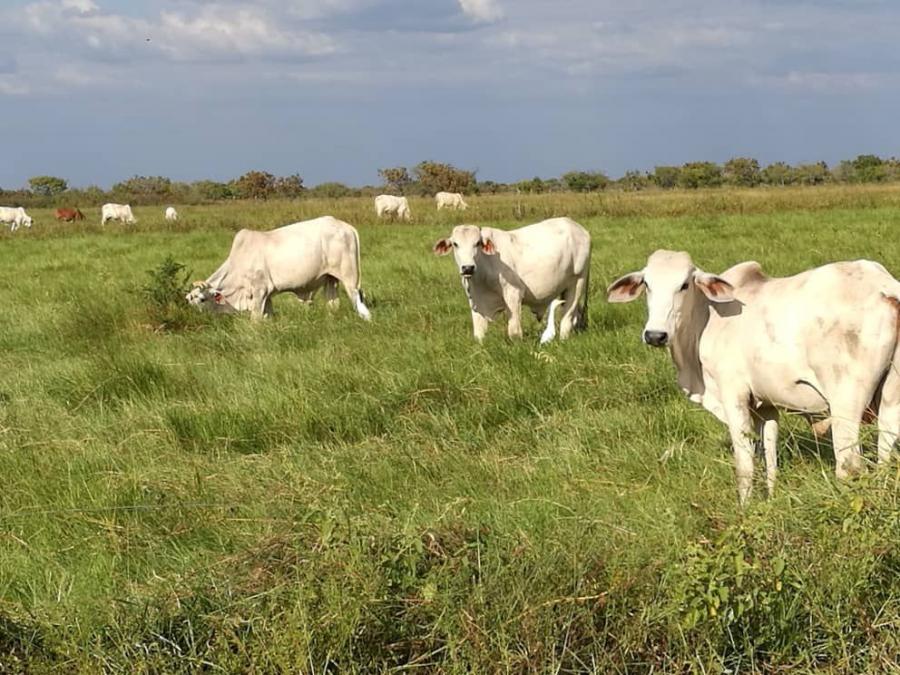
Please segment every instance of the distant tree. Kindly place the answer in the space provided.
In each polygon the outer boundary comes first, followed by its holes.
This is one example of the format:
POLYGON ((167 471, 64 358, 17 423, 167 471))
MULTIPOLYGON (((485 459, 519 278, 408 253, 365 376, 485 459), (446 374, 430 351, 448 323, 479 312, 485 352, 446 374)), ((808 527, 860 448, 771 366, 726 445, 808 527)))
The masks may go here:
POLYGON ((832 177, 827 165, 824 161, 813 164, 801 164, 795 167, 794 171, 796 178, 796 182, 803 185, 819 185, 828 182, 832 177))
POLYGON ((785 186, 790 185, 797 181, 794 169, 784 162, 776 162, 765 167, 760 174, 763 183, 774 186, 785 186))
POLYGON ((485 194, 496 194, 503 191, 504 185, 493 181, 487 180, 488 181, 479 182, 476 187, 476 191, 485 194))
POLYGON ((114 197, 126 201, 133 201, 141 203, 157 203, 170 198, 172 191, 172 183, 170 179, 162 176, 134 176, 127 180, 114 184, 111 191, 114 197))
POLYGON ((273 195, 275 187, 275 177, 271 174, 267 172, 253 170, 246 173, 234 181, 234 186, 238 194, 242 198, 247 199, 264 200, 273 195))
POLYGON ((723 180, 721 167, 712 162, 692 162, 683 165, 679 173, 679 185, 684 188, 693 189, 708 187, 716 187, 721 185, 723 180))
POLYGON ((46 197, 52 197, 64 192, 68 189, 68 184, 66 180, 58 177, 50 176, 36 176, 29 179, 29 184, 30 188, 35 194, 46 197))
POLYGON ((649 179, 653 184, 662 189, 670 189, 674 188, 678 185, 681 168, 676 166, 656 166, 652 174, 649 175, 649 179))
POLYGON ((724 179, 729 185, 741 187, 756 187, 762 180, 759 163, 755 158, 737 157, 731 159, 726 162, 723 168, 723 175, 724 179))
POLYGON ((279 196, 285 198, 297 198, 303 195, 305 189, 303 184, 303 180, 297 173, 292 175, 276 178, 273 184, 273 190, 279 196))
POLYGON ((891 181, 895 181, 900 180, 900 159, 892 157, 886 160, 885 160, 883 165, 885 170, 886 180, 891 181))
POLYGON ((379 169, 378 173, 385 185, 385 188, 389 191, 395 192, 401 195, 405 192, 406 188, 413 182, 410 176, 407 167, 402 167, 385 168, 379 169))
POLYGON ((650 181, 648 176, 636 170, 629 170, 617 181, 617 185, 624 191, 639 191, 644 189, 649 185, 650 181))
POLYGON ((565 187, 560 178, 548 178, 543 180, 543 188, 544 192, 561 192, 565 190, 565 187))
POLYGON ((449 164, 430 161, 423 161, 414 168, 414 173, 423 193, 427 195, 431 195, 441 191, 468 193, 473 191, 476 184, 475 172, 459 169, 449 164))
POLYGON ((539 177, 536 176, 532 178, 533 179, 520 181, 516 185, 517 189, 521 192, 532 194, 540 194, 546 191, 545 182, 539 177))
POLYGON ((353 191, 347 186, 338 182, 327 182, 315 186, 307 191, 308 195, 314 197, 318 197, 332 199, 336 199, 352 195, 353 191))
POLYGON ((209 180, 200 180, 191 184, 191 188, 200 200, 209 201, 215 201, 227 199, 234 197, 234 192, 228 184, 209 180))
POLYGON ((609 185, 610 180, 604 173, 600 172, 571 171, 562 175, 561 178, 568 190, 575 192, 590 192, 603 190, 609 185))
POLYGON ((884 161, 876 155, 860 155, 849 163, 851 168, 851 178, 852 182, 861 183, 867 183, 884 182, 888 176, 887 168, 884 161))

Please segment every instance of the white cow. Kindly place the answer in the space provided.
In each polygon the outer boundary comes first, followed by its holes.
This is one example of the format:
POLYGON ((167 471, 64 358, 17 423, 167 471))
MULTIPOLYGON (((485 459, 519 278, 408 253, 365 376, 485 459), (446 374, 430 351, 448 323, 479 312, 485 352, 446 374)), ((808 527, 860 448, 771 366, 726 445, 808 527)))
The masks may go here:
POLYGON ((567 339, 574 328, 586 328, 591 245, 590 235, 580 224, 562 216, 510 231, 466 225, 455 226, 449 238, 439 240, 432 249, 437 256, 453 252, 470 305, 474 336, 479 342, 483 339, 489 322, 503 310, 508 313, 508 336, 516 338, 522 337, 521 310, 523 304, 530 307, 539 321, 550 308, 548 325, 542 336, 542 343, 551 340, 555 335, 552 302, 561 297, 563 309, 560 325, 560 339, 567 339))
POLYGON ((228 258, 206 281, 195 282, 194 287, 185 297, 188 302, 203 309, 216 312, 250 311, 254 318, 272 315, 271 296, 281 292, 292 292, 303 302, 310 302, 318 289, 322 287, 331 307, 337 304, 337 283, 342 284, 358 314, 369 321, 370 314, 360 289, 360 261, 358 233, 354 227, 331 216, 325 216, 266 231, 241 230, 235 235, 228 258))
POLYGON ((410 211, 408 201, 406 197, 399 197, 391 195, 380 195, 375 198, 375 208, 377 216, 380 218, 386 215, 396 216, 408 221, 411 219, 410 211))
POLYGON ((15 231, 21 226, 32 227, 33 222, 32 218, 28 215, 23 207, 0 207, 0 223, 10 224, 10 231, 15 231))
POLYGON ((170 222, 174 222, 178 220, 178 214, 175 208, 170 206, 165 209, 165 219, 170 222))
POLYGON ((464 200, 463 195, 459 193, 442 192, 437 193, 435 196, 436 205, 438 210, 446 208, 464 210, 468 208, 468 204, 464 200))
POLYGON ((101 225, 105 225, 108 220, 117 220, 129 224, 133 224, 137 222, 132 213, 130 205, 125 205, 110 203, 102 205, 101 212, 101 225))
POLYGON ((808 414, 830 413, 838 479, 860 469, 859 426, 868 405, 878 410, 878 462, 888 462, 900 427, 900 357, 898 350, 898 320, 900 316, 900 284, 880 264, 866 260, 833 263, 786 278, 768 278, 756 262, 742 262, 716 277, 697 268, 687 253, 661 250, 651 254, 644 269, 618 279, 607 289, 610 302, 631 302, 647 289, 648 319, 642 334, 645 344, 669 347, 676 368, 678 383, 691 400, 700 403, 728 426, 733 444, 739 501, 746 504, 753 483, 753 432, 762 438, 767 468, 767 486, 771 495, 776 480, 777 407, 808 414))

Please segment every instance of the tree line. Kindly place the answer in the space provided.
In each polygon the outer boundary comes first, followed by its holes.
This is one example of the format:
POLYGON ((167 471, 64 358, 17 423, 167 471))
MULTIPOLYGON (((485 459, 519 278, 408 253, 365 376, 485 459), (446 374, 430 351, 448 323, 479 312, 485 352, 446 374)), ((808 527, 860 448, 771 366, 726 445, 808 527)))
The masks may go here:
POLYGON ((630 170, 615 180, 602 171, 570 171, 558 177, 528 179, 510 183, 477 180, 476 172, 433 161, 423 161, 411 169, 403 166, 378 169, 381 185, 353 187, 337 182, 327 182, 308 188, 299 174, 277 176, 265 171, 253 170, 227 182, 207 180, 181 182, 160 176, 135 176, 115 184, 107 191, 95 186, 82 189, 69 187, 67 180, 53 176, 35 176, 28 180, 29 188, 20 190, 0 190, 0 202, 6 205, 37 206, 75 205, 96 206, 109 201, 143 205, 171 203, 190 204, 237 199, 265 200, 270 199, 326 198, 331 199, 352 196, 373 196, 382 192, 411 196, 431 196, 440 190, 473 194, 623 191, 717 188, 725 186, 747 188, 765 186, 820 185, 830 183, 853 184, 900 182, 900 159, 867 154, 829 166, 824 162, 790 165, 780 161, 763 167, 755 158, 735 157, 722 164, 711 162, 691 162, 678 166, 657 166, 651 171, 630 170))

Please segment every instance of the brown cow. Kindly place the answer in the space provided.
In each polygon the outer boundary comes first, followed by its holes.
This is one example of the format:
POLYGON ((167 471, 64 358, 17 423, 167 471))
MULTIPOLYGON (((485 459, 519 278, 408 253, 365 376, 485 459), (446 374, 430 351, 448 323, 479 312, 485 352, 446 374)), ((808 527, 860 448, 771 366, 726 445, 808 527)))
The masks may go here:
POLYGON ((84 216, 78 208, 59 208, 55 210, 55 219, 67 222, 72 222, 76 220, 83 220, 84 216))

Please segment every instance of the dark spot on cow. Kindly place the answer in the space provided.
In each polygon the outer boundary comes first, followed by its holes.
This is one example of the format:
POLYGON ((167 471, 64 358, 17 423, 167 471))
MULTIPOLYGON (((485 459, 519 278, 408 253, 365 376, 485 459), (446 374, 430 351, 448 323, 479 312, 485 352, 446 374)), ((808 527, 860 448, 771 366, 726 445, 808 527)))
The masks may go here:
POLYGON ((849 330, 844 333, 843 340, 845 346, 849 354, 854 355, 857 351, 859 347, 859 336, 857 332, 852 330, 849 330))

